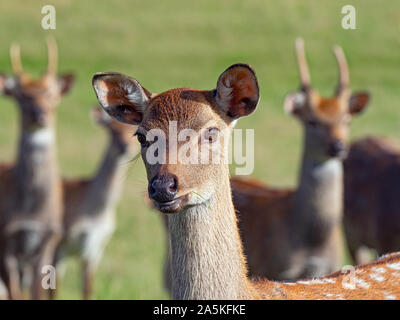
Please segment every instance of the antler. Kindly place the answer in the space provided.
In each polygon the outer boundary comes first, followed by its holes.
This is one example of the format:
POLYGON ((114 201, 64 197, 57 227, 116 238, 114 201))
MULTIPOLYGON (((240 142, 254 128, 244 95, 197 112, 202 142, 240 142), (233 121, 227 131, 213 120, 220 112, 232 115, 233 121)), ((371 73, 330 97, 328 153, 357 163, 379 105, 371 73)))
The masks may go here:
POLYGON ((54 38, 52 37, 48 37, 46 43, 47 41, 48 53, 48 68, 47 73, 50 74, 55 75, 57 74, 58 58, 58 51, 56 42, 54 38))
POLYGON ((305 56, 304 43, 303 39, 299 38, 297 38, 295 44, 298 63, 300 76, 301 84, 302 88, 306 88, 311 86, 310 81, 310 76, 307 63, 305 56))
POLYGON ((339 81, 336 94, 339 95, 343 93, 343 91, 349 87, 349 72, 347 63, 343 50, 340 46, 334 45, 333 50, 337 60, 339 69, 339 81))
POLYGON ((20 47, 18 44, 14 43, 13 43, 10 48, 10 54, 12 69, 14 74, 16 75, 20 75, 23 73, 23 69, 20 54, 20 47))

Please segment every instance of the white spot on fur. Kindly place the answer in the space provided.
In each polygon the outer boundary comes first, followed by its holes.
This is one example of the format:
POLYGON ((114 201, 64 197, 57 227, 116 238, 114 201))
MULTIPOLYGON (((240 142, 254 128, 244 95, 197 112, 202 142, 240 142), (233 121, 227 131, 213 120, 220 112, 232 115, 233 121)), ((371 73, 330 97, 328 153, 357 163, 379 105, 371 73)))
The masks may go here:
POLYGON ((326 283, 330 283, 332 284, 336 283, 336 280, 335 279, 328 278, 324 279, 325 284, 326 283))
POLYGON ((386 269, 382 267, 372 267, 372 270, 375 272, 380 273, 382 274, 386 272, 386 269))
POLYGON ((392 263, 385 265, 389 268, 395 270, 400 270, 400 262, 396 262, 398 263, 392 263))
POLYGON ((351 275, 349 281, 346 281, 342 282, 343 289, 354 290, 357 288, 367 289, 371 286, 368 283, 361 279, 351 275))
POLYGON ((356 277, 354 277, 353 281, 355 282, 357 286, 360 286, 358 287, 365 289, 367 289, 371 286, 368 283, 361 279, 356 277))
POLYGON ((354 290, 356 288, 354 283, 350 281, 348 282, 344 281, 342 284, 343 288, 349 290, 354 290))
POLYGON ((385 277, 380 274, 376 273, 372 274, 370 274, 370 278, 376 281, 381 282, 385 280, 385 277))
POLYGON ((389 292, 384 292, 385 298, 386 299, 391 300, 395 300, 396 298, 397 297, 389 292))
POLYGON ((307 285, 311 284, 311 281, 303 280, 299 281, 297 283, 305 285, 307 285))

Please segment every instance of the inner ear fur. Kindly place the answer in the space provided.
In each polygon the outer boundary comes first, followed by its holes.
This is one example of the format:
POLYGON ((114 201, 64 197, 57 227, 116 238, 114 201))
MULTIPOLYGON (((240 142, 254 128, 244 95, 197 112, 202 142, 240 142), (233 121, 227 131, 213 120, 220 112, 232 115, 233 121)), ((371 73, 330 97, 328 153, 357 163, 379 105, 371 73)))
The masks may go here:
POLYGON ((61 76, 59 78, 61 89, 62 96, 63 95, 69 93, 75 81, 75 77, 74 75, 69 73, 61 76))
POLYGON ((260 96, 258 83, 256 75, 253 69, 248 64, 236 64, 231 66, 222 73, 217 81, 216 96, 216 100, 218 104, 226 113, 231 118, 236 119, 251 114, 256 109, 260 96))
POLYGON ((300 91, 301 92, 290 93, 286 95, 284 102, 284 111, 289 114, 296 115, 300 115, 305 106, 306 106, 307 100, 306 94, 304 92, 300 91))
POLYGON ((354 92, 350 98, 349 105, 349 110, 352 115, 358 114, 362 112, 367 107, 370 100, 370 94, 367 92, 356 92, 355 94, 354 92))
POLYGON ((144 111, 152 94, 141 86, 138 81, 134 79, 119 73, 98 73, 93 77, 92 84, 99 102, 105 111, 112 117, 119 121, 129 124, 139 124, 142 120, 144 111))

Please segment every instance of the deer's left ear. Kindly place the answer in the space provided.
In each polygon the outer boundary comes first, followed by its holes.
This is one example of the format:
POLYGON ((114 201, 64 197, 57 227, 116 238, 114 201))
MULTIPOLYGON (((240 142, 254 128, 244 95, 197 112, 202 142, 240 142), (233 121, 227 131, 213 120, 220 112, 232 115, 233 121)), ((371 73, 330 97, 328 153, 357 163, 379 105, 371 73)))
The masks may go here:
POLYGON ((249 115, 256 109, 259 99, 259 88, 255 72, 248 64, 236 64, 231 66, 221 74, 217 82, 216 95, 216 101, 221 108, 225 111, 228 116, 234 119, 249 115))
POLYGON ((359 92, 354 94, 350 97, 349 108, 349 112, 353 115, 359 114, 361 112, 366 108, 370 99, 370 96, 368 92, 359 92))
POLYGON ((72 87, 75 81, 75 76, 72 74, 66 74, 59 77, 59 81, 61 90, 61 94, 64 95, 68 93, 72 87))

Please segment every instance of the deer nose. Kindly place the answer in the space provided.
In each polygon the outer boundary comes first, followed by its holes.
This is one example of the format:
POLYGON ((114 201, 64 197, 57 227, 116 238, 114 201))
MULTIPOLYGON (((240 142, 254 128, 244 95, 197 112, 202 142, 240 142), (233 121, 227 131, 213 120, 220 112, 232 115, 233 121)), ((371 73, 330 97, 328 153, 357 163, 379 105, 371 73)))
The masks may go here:
POLYGON ((32 113, 32 118, 34 122, 40 125, 43 125, 45 123, 45 119, 44 112, 40 110, 36 109, 34 109, 32 113))
POLYGON ((152 180, 149 186, 149 196, 154 200, 160 202, 168 202, 174 199, 178 192, 178 180, 176 176, 172 174, 166 173, 164 174, 155 176, 152 180))
POLYGON ((331 142, 329 146, 328 151, 329 155, 333 157, 344 156, 346 151, 346 146, 344 142, 340 140, 336 140, 332 142, 331 142))

